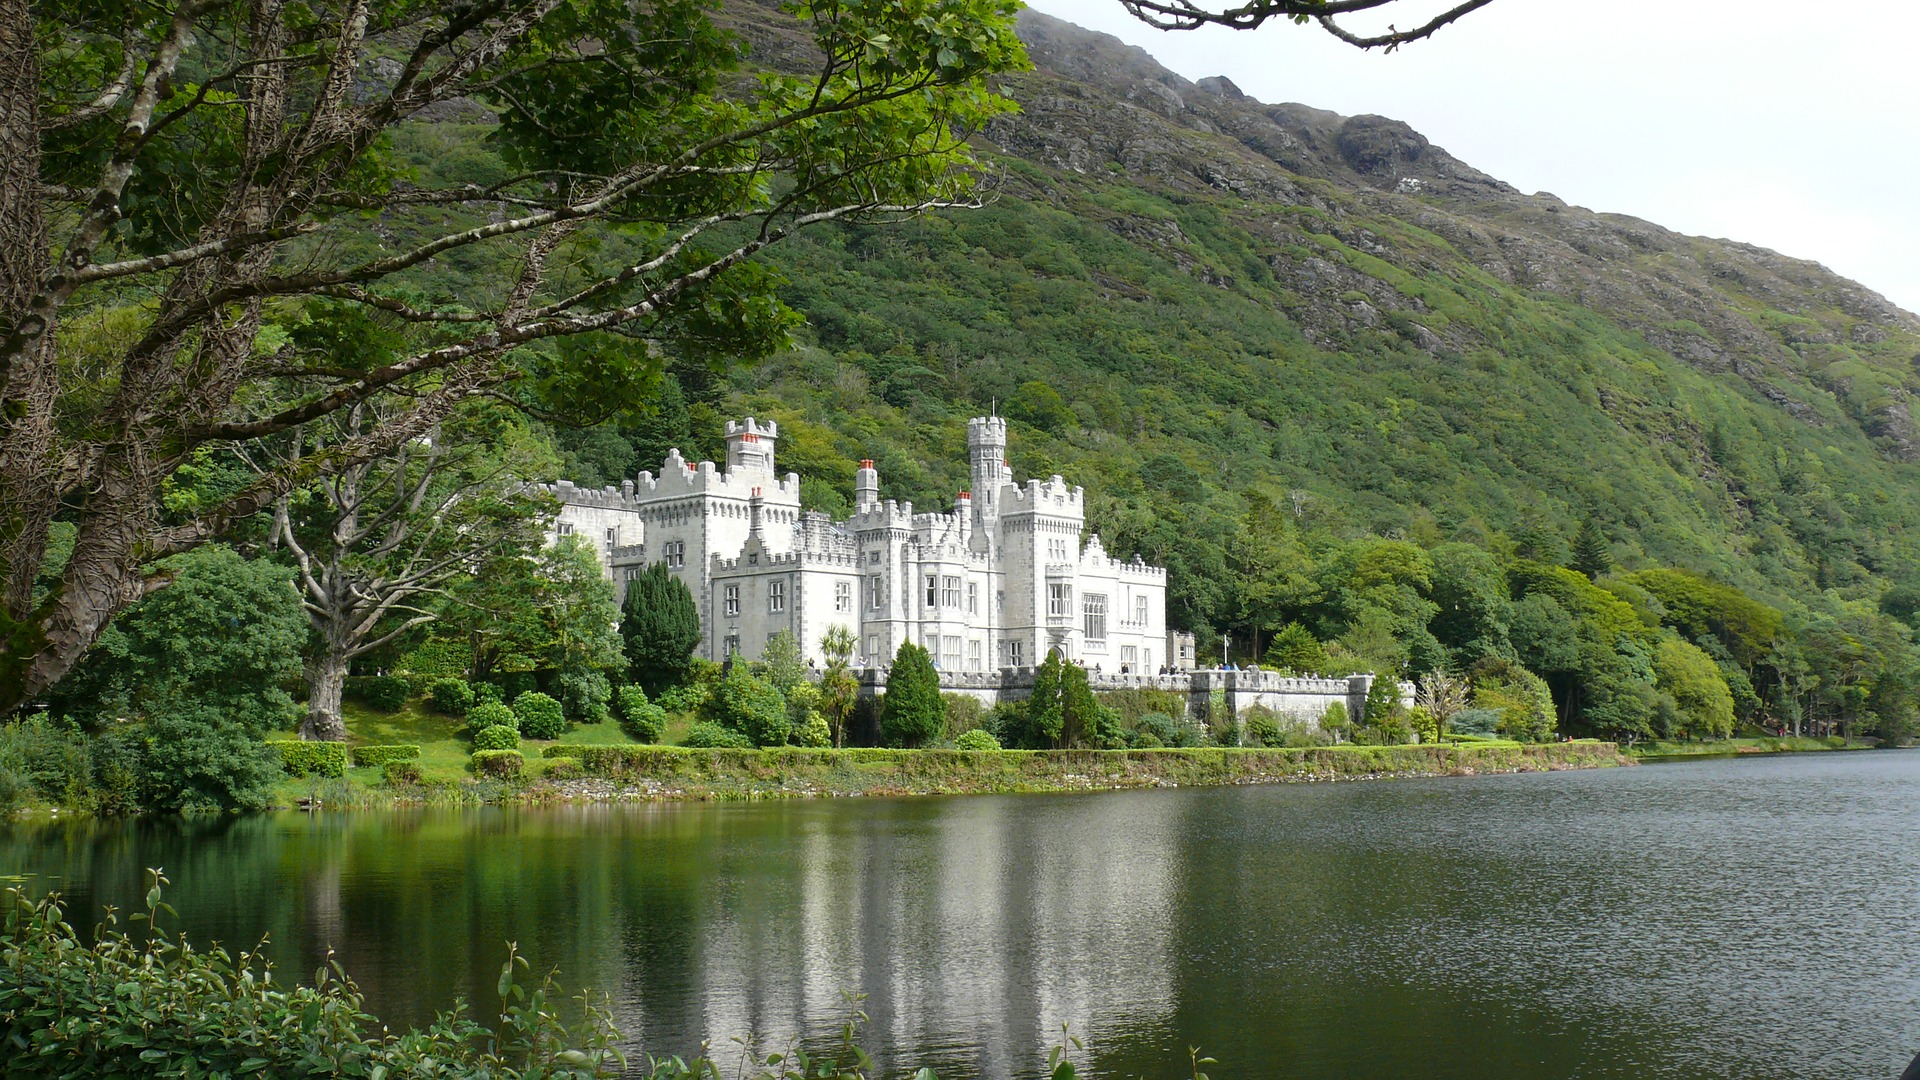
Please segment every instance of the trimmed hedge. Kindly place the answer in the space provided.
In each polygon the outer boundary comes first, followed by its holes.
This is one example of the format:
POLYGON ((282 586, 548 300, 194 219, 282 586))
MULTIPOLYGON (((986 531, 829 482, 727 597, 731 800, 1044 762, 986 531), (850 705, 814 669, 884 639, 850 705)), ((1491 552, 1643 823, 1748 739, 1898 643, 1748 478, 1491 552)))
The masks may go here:
POLYGON ((516 750, 519 744, 519 733, 510 726, 502 724, 482 728, 474 737, 475 750, 482 751, 516 750))
POLYGON ((417 762, 409 760, 392 760, 385 763, 383 770, 383 782, 390 786, 415 785, 420 783, 423 775, 421 767, 417 762))
POLYGON ((433 711, 450 716, 464 715, 476 702, 473 687, 463 679, 455 677, 443 677, 433 681, 428 689, 433 711))
POLYGON ((470 737, 476 737, 480 731, 496 726, 504 726, 517 729, 517 722, 511 709, 506 705, 496 701, 482 701, 477 703, 466 713, 467 727, 466 734, 470 737))
POLYGON ((685 747, 708 749, 716 748, 729 749, 751 749, 754 743, 745 734, 708 722, 698 722, 692 724, 684 741, 685 747))
POLYGON ((402 708, 413 692, 413 687, 409 680, 400 676, 380 676, 350 677, 345 680, 344 690, 346 695, 362 702, 379 711, 394 712, 402 708))
POLYGON ((382 766, 390 762, 410 760, 420 758, 421 750, 418 745, 406 744, 372 745, 355 747, 352 751, 353 765, 364 767, 382 766))
MULTIPOLYGON (((548 764, 544 774, 546 778, 553 780, 564 780, 577 778, 583 775, 584 771, 579 761, 573 757, 553 757, 548 759, 548 764)), ((548 749, 558 749, 558 747, 551 747, 548 749)))
POLYGON ((955 741, 955 749, 962 751, 997 751, 1002 749, 1000 743, 990 732, 976 728, 962 733, 955 741))
POLYGON ((476 774, 504 779, 518 778, 524 766, 524 757, 518 750, 478 750, 473 753, 472 761, 476 774))
POLYGON ((566 723, 563 707, 559 701, 547 694, 537 691, 528 691, 516 696, 512 708, 517 720, 520 733, 529 738, 545 740, 556 738, 565 731, 566 723))
POLYGON ((294 777, 317 776, 335 778, 344 777, 347 766, 347 743, 336 742, 287 740, 269 742, 268 745, 278 750, 284 771, 294 777))

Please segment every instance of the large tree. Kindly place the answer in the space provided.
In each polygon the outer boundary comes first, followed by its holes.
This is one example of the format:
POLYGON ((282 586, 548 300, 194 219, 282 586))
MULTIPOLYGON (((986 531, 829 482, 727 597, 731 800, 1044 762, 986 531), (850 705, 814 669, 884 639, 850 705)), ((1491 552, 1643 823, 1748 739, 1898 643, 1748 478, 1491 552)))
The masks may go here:
POLYGON ((793 324, 753 256, 800 227, 829 220, 898 213, 973 198, 974 172, 961 136, 1007 108, 983 78, 1024 64, 1009 0, 865 0, 792 4, 781 10, 812 49, 788 53, 807 75, 745 71, 745 47, 694 0, 479 0, 475 2, 194 0, 132 6, 109 0, 0 0, 0 673, 0 713, 42 694, 70 669, 114 615, 169 580, 158 560, 212 540, 299 487, 415 441, 474 395, 510 393, 585 415, 631 396, 664 357, 764 354, 793 324), (240 447, 302 431, 353 405, 390 402, 390 422, 275 468, 222 498, 176 513, 161 498, 171 478, 204 447, 240 447), (391 137, 416 117, 462 109, 490 112, 509 175, 488 183, 417 186, 392 164, 391 137), (317 296, 377 309, 421 327, 424 344, 391 362, 309 354, 278 332, 277 321, 317 296), (498 267, 493 292, 455 296, 420 277, 435 261, 458 257, 498 267), (32 585, 60 522, 76 537, 57 586, 36 604, 32 585), (598 331, 628 339, 629 349, 564 350, 559 339, 598 331))
MULTIPOLYGON (((506 562, 538 552, 553 500, 524 482, 545 454, 523 427, 496 409, 470 408, 381 458, 355 464, 276 501, 272 541, 292 556, 312 637, 306 662, 307 714, 299 732, 303 738, 337 740, 346 737, 341 710, 341 690, 351 662, 440 617, 442 595, 462 576, 504 571, 506 562)), ((359 403, 290 448, 291 454, 324 453, 332 442, 358 437, 386 420, 376 403, 359 403)))
POLYGON ((687 586, 670 572, 664 561, 649 564, 637 577, 627 583, 619 627, 628 666, 627 677, 654 696, 685 681, 691 660, 702 638, 696 602, 687 586))
POLYGON ((1120 0, 1132 15, 1161 30, 1188 30, 1215 24, 1242 30, 1256 28, 1273 19, 1298 23, 1317 22, 1322 29, 1345 43, 1364 49, 1383 48, 1389 52, 1402 45, 1426 38, 1468 14, 1488 5, 1492 0, 1416 4, 1411 0, 1246 0, 1233 4, 1209 4, 1185 0, 1120 0), (1414 21, 1404 30, 1392 23, 1377 31, 1354 31, 1342 19, 1357 14, 1402 14, 1412 12, 1414 21))

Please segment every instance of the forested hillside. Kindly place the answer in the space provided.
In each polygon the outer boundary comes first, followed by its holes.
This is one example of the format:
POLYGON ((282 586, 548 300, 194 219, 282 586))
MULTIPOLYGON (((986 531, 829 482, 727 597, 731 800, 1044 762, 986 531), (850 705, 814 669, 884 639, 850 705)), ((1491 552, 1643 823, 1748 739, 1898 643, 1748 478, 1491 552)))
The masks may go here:
MULTIPOLYGON (((1382 651, 1350 636, 1379 609, 1418 669, 1438 655, 1418 631, 1433 573, 1416 552, 1388 584, 1419 595, 1371 602, 1327 569, 1373 537, 1432 552, 1462 542, 1498 560, 1568 564, 1583 524, 1620 571, 1675 567, 1741 590, 1807 632, 1875 664, 1911 632, 1880 617, 1881 600, 1908 616, 1905 583, 1919 578, 1920 481, 1907 405, 1920 355, 1920 320, 1814 264, 1522 194, 1450 157, 1401 123, 1247 100, 1225 79, 1191 84, 1111 39, 1029 12, 1021 24, 1037 69, 1005 82, 1023 109, 982 136, 1002 174, 988 206, 895 224, 819 231, 791 241, 768 260, 789 278, 782 295, 808 322, 795 349, 752 369, 677 372, 667 414, 561 437, 574 479, 601 483, 653 464, 667 441, 711 453, 715 420, 743 410, 782 421, 784 463, 804 475, 814 505, 844 510, 857 458, 878 457, 886 495, 944 507, 964 484, 964 419, 994 406, 1015 420, 1013 462, 1020 475, 1062 473, 1087 487, 1092 522, 1110 548, 1171 566, 1174 619, 1210 639, 1270 634, 1294 619, 1362 654, 1382 651)), ((1781 675, 1756 656, 1748 674, 1770 700, 1781 675)), ((1827 687, 1872 685, 1865 676, 1828 672, 1827 687)), ((1440 635, 1456 661, 1478 650, 1440 635)))

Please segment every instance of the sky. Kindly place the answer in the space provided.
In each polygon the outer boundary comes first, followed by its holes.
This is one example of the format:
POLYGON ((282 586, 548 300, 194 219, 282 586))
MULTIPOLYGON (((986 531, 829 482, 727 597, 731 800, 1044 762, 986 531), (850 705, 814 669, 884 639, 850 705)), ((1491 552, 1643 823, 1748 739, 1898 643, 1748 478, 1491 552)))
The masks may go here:
MULTIPOLYGON (((1630 214, 1680 232, 1742 241, 1820 263, 1915 312, 1920 309, 1920 71, 1911 44, 1920 36, 1920 5, 1902 0, 1609 0, 1501 0, 1396 53, 1360 52, 1313 27, 1276 22, 1253 32, 1219 28, 1164 33, 1131 19, 1116 0, 1028 0, 1039 11, 1123 38, 1189 80, 1223 74, 1254 99, 1300 103, 1349 115, 1373 113, 1403 120, 1454 156, 1526 192, 1544 191, 1596 211, 1630 214)), ((1443 6, 1435 0, 1399 0, 1390 17, 1352 23, 1355 30, 1414 25, 1443 6)))

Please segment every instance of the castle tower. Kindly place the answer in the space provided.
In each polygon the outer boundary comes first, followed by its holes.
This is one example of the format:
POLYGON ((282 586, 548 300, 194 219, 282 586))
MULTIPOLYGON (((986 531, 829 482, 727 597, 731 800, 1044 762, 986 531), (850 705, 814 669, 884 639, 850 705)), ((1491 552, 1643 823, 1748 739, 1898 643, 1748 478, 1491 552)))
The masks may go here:
POLYGON ((728 473, 753 472, 773 476, 775 472, 775 446, 778 435, 776 421, 759 422, 750 416, 739 422, 728 421, 725 430, 728 473))
POLYGON ((981 515, 983 523, 991 523, 998 515, 998 498, 1001 487, 1012 482, 1012 472, 1007 463, 1007 424, 1003 417, 977 417, 970 420, 968 426, 968 443, 972 480, 973 506, 981 515))
POLYGON ((879 502, 879 483, 874 459, 861 459, 856 475, 855 484, 855 512, 864 512, 877 506, 879 502))

